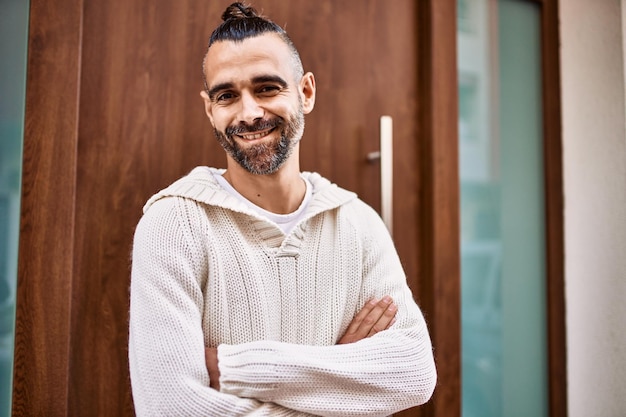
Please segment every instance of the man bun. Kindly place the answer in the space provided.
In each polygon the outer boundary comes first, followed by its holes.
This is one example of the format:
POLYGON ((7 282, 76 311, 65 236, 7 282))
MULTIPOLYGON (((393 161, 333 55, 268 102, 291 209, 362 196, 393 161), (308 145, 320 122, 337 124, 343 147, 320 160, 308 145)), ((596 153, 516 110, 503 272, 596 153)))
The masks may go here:
POLYGON ((242 19, 249 18, 260 17, 255 9, 240 2, 236 2, 227 7, 222 16, 222 20, 225 21, 232 19, 242 19))

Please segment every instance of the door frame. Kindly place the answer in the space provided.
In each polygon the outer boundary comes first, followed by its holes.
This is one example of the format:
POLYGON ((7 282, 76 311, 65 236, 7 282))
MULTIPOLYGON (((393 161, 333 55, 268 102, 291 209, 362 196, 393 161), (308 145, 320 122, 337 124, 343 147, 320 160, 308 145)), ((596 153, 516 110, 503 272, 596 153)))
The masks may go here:
POLYGON ((543 129, 545 208, 546 236, 546 273, 548 386, 549 417, 564 417, 568 415, 567 402, 567 370, 565 312, 565 265, 564 220, 564 197, 562 151, 561 101, 559 15, 559 0, 531 0, 540 4, 542 9, 541 28, 543 89, 542 94, 544 124, 543 129))
POLYGON ((420 130, 418 163, 421 171, 419 189, 421 208, 421 216, 419 220, 420 238, 420 269, 419 286, 420 302, 428 321, 437 365, 438 383, 433 398, 421 410, 423 416, 461 416, 461 410, 460 248, 460 224, 458 154, 458 91, 456 45, 456 18, 456 0, 430 0, 419 2, 417 24, 418 28, 419 68, 419 122, 420 130))
MULTIPOLYGON (((439 382, 433 398, 425 407, 423 415, 439 417, 461 415, 462 400, 461 383, 460 256, 456 249, 460 249, 458 146, 458 82, 456 54, 457 21, 449 16, 456 16, 456 0, 431 0, 421 2, 417 21, 419 33, 420 91, 419 102, 423 105, 420 115, 421 132, 419 161, 422 172, 420 200, 425 207, 420 220, 422 273, 420 284, 421 304, 429 321, 437 360, 439 382)), ((564 241, 561 108, 558 0, 525 0, 538 3, 541 8, 541 35, 544 173, 546 235, 546 276, 548 415, 552 417, 567 417, 567 396, 564 265, 564 241)))

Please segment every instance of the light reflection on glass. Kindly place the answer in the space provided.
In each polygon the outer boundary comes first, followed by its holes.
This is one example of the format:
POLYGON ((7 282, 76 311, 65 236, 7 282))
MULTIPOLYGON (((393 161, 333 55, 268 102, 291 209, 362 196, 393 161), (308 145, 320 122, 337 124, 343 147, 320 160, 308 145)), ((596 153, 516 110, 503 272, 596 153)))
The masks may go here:
POLYGON ((1 0, 0 5, 0 173, 0 417, 11 416, 12 375, 17 277, 17 261, 19 226, 21 168, 23 136, 27 41, 29 2, 21 0, 1 0))
POLYGON ((462 409, 464 417, 547 416, 544 238, 541 81, 539 7, 536 2, 520 0, 458 0, 459 139, 461 196, 462 344, 462 409))

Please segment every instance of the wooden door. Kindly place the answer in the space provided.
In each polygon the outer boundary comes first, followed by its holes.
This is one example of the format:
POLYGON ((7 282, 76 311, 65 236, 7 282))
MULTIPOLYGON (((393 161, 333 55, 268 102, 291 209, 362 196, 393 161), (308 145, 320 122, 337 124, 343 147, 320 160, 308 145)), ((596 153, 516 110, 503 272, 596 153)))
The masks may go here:
MULTIPOLYGON (((15 362, 14 415, 81 415, 120 416, 133 414, 127 363, 127 326, 130 253, 133 231, 147 197, 198 165, 225 166, 223 151, 214 140, 199 95, 202 84, 200 65, 209 35, 229 1, 182 0, 175 2, 108 0, 61 0, 53 6, 44 0, 31 0, 31 4, 15 362)), ((435 396, 427 406, 400 414, 407 416, 448 416, 460 414, 458 267, 458 209, 456 183, 456 67, 454 59, 454 0, 364 0, 357 2, 346 0, 258 0, 252 4, 288 30, 302 56, 304 67, 316 75, 318 94, 316 109, 308 116, 301 151, 303 169, 318 171, 340 185, 355 191, 367 202, 380 209, 379 163, 368 162, 367 153, 378 150, 378 122, 381 114, 394 117, 394 238, 413 291, 427 318, 435 347, 439 378, 435 396)))

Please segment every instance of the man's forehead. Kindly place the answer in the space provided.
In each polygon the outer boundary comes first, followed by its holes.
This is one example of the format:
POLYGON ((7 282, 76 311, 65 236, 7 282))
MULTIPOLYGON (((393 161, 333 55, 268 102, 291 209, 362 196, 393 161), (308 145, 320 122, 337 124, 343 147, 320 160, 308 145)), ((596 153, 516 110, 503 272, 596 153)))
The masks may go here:
POLYGON ((238 41, 223 40, 213 43, 207 53, 205 66, 217 66, 230 64, 235 65, 242 62, 266 60, 278 63, 288 63, 290 56, 289 46, 276 34, 264 34, 238 41))
POLYGON ((274 34, 267 34, 239 41, 220 41, 215 43, 210 47, 206 57, 205 66, 205 75, 209 84, 232 82, 250 82, 261 77, 276 76, 284 79, 293 78, 293 63, 288 47, 282 39, 274 34))

